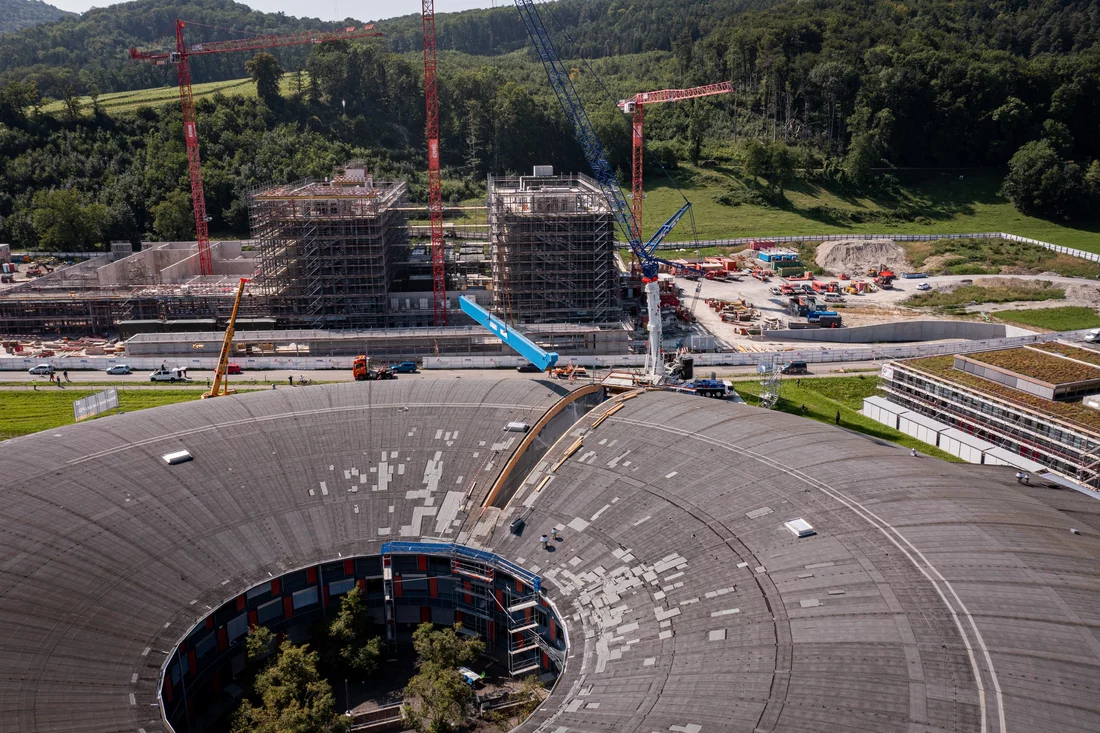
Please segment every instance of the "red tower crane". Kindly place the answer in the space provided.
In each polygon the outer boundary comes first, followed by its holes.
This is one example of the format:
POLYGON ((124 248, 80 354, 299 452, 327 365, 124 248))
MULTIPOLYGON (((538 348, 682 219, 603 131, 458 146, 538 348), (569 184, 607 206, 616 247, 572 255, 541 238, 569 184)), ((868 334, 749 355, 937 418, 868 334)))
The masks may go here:
POLYGON ((443 210, 440 159, 436 39, 435 30, 434 0, 422 0, 422 33, 423 37, 426 115, 426 135, 428 151, 429 205, 434 311, 434 325, 442 326, 447 324, 447 306, 445 268, 445 247, 443 235, 443 210))
POLYGON ((620 101, 618 105, 625 114, 633 114, 632 152, 632 206, 635 238, 640 241, 642 228, 643 170, 643 151, 644 139, 643 128, 644 106, 650 104, 678 101, 729 93, 735 91, 729 81, 716 84, 686 89, 671 89, 640 93, 633 98, 620 101))
POLYGON ((252 50, 381 36, 381 32, 373 32, 373 25, 351 27, 336 31, 306 31, 280 36, 253 36, 248 38, 192 44, 189 48, 184 40, 185 21, 176 20, 176 49, 172 51, 157 50, 145 51, 130 48, 130 59, 152 62, 156 65, 176 64, 177 68, 186 146, 188 158, 201 275, 213 275, 213 270, 199 149, 190 68, 190 57, 209 54, 252 50))

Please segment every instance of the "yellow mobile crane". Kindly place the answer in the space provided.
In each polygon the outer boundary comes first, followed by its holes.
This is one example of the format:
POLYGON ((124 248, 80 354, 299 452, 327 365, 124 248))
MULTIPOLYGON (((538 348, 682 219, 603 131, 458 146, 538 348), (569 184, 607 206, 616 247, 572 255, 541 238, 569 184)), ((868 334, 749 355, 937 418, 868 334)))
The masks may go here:
POLYGON ((216 369, 212 386, 210 391, 202 395, 202 399, 228 395, 234 392, 228 388, 228 381, 226 377, 228 362, 230 357, 236 319, 247 279, 241 277, 232 312, 228 322, 216 369))

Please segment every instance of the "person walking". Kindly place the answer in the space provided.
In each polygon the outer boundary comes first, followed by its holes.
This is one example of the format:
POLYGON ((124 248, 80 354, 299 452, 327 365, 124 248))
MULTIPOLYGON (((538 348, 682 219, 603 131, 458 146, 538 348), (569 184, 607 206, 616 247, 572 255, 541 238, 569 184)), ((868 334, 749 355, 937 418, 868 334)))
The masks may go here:
POLYGON ((71 381, 68 374, 67 370, 66 370, 62 372, 64 373, 63 374, 65 381, 71 381))
POLYGON ((835 419, 835 423, 838 427, 839 426, 841 422, 841 414, 839 410, 836 412, 835 419))
POLYGON ((1030 485, 1030 474, 1028 473, 1024 473, 1023 478, 1023 479, 1025 485, 1030 485))
POLYGON ((293 375, 289 375, 288 378, 288 382, 290 386, 293 386, 293 375))
POLYGON ((917 450, 914 448, 912 448, 911 451, 911 456, 913 457, 917 457, 917 450))
POLYGON ((1022 472, 1018 471, 1014 474, 1018 483, 1022 483, 1023 481, 1024 474, 1022 472))

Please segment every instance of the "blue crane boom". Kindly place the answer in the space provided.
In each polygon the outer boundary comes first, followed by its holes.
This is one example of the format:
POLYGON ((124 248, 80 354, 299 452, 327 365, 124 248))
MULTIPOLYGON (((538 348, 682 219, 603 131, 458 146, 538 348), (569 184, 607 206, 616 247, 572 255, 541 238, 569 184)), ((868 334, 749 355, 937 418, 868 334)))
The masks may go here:
POLYGON ((507 345, 540 369, 545 371, 557 363, 559 356, 556 352, 547 352, 521 333, 513 329, 467 296, 460 296, 459 303, 461 310, 502 340, 507 345))

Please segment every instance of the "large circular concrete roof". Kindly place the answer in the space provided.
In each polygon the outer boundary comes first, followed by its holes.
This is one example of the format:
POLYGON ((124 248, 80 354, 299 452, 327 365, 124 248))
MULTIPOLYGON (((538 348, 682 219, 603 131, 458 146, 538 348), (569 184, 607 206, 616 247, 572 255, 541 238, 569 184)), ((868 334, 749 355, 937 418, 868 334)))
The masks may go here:
POLYGON ((539 491, 534 490, 574 437, 555 445, 505 511, 480 508, 480 501, 520 438, 501 429, 512 419, 533 423, 568 390, 549 381, 428 379, 281 390, 143 411, 0 443, 0 731, 164 731, 156 694, 161 666, 182 635, 205 614, 265 578, 341 556, 377 554, 383 541, 429 537, 483 546, 544 576, 544 587, 568 624, 569 662, 552 696, 522 730, 574 731, 1094 731, 1100 729, 1100 503, 1070 491, 1016 485, 1008 469, 947 464, 799 418, 682 395, 651 393, 631 400, 584 436, 584 443, 539 491), (544 552, 537 538, 556 524, 564 528, 555 552, 544 552), (529 531, 519 538, 508 533, 507 522, 526 507, 529 531), (783 525, 800 516, 818 533, 799 539, 783 525), (195 460, 168 467, 161 455, 186 448, 195 460))

